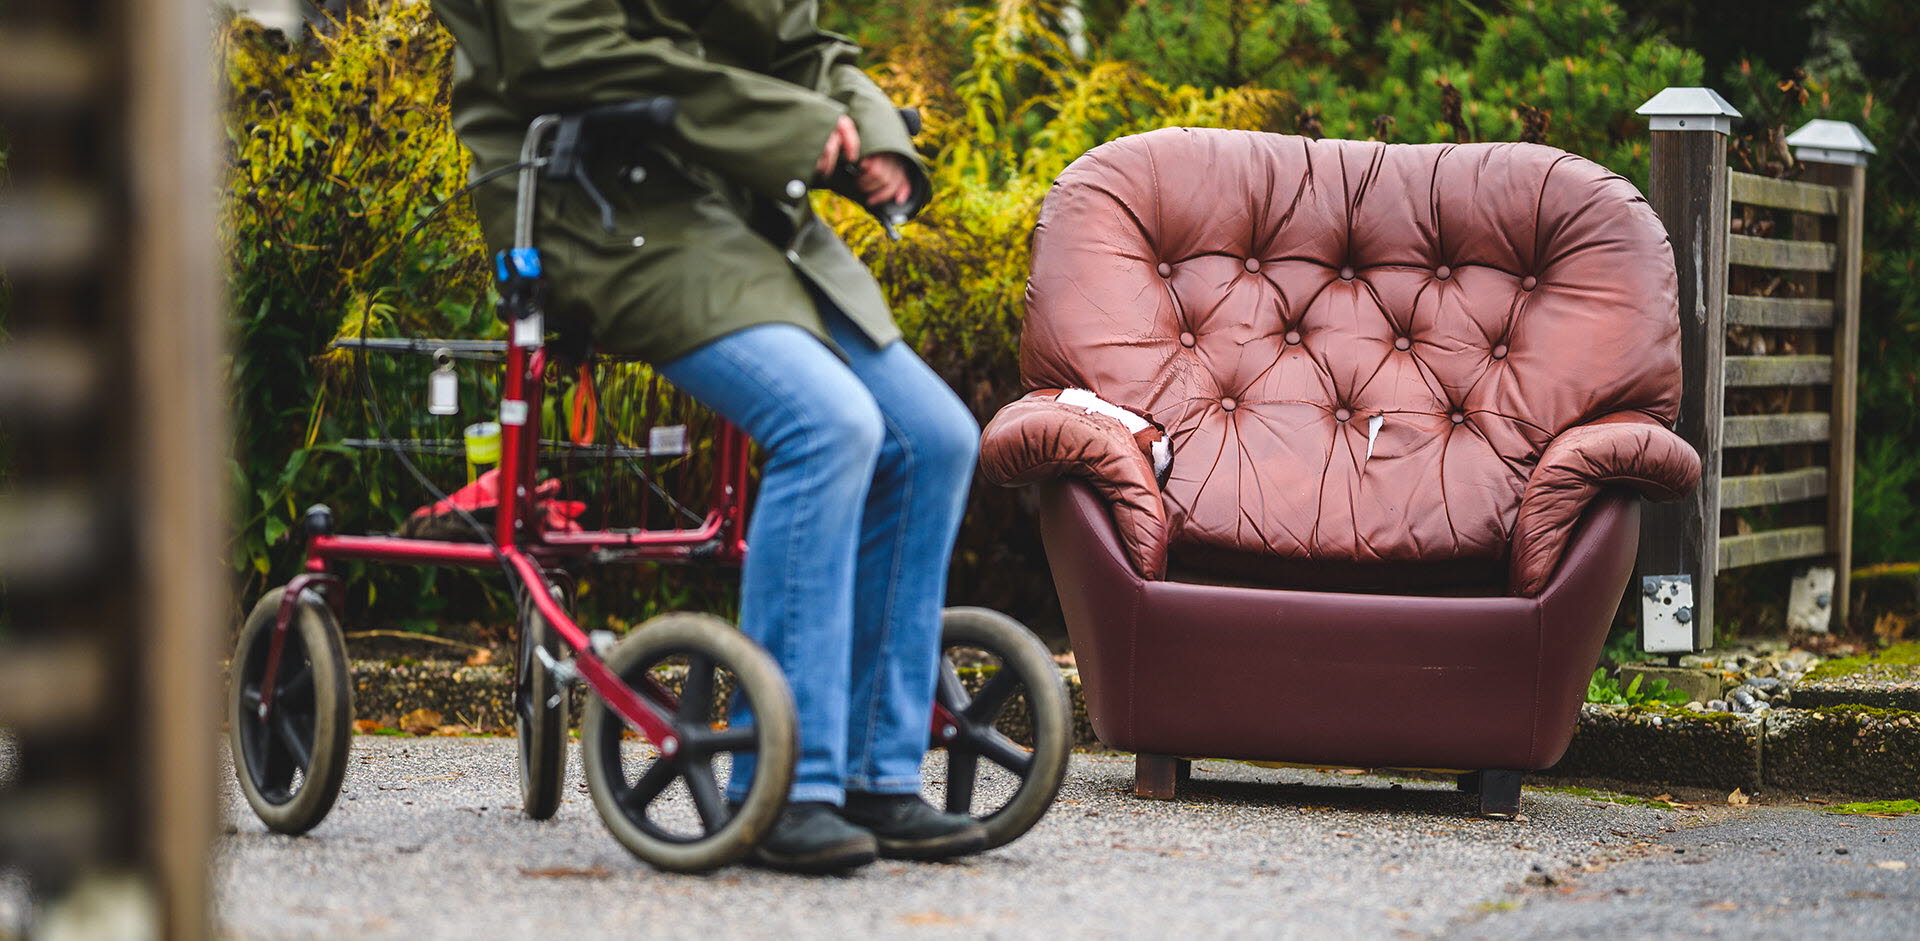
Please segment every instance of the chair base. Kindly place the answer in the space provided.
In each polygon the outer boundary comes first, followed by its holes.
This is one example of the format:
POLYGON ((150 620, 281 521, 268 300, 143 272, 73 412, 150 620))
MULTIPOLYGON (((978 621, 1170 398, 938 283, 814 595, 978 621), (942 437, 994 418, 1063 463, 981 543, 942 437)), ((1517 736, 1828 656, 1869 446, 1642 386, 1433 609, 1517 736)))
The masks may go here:
POLYGON ((1477 795, 1480 816, 1495 819, 1514 819, 1519 813, 1523 773, 1518 771, 1498 770, 1487 770, 1460 774, 1455 781, 1458 791, 1477 795))
POLYGON ((1141 753, 1136 756, 1136 765, 1134 794, 1139 797, 1161 800, 1172 800, 1176 798, 1179 783, 1191 779, 1191 760, 1163 755, 1141 753))

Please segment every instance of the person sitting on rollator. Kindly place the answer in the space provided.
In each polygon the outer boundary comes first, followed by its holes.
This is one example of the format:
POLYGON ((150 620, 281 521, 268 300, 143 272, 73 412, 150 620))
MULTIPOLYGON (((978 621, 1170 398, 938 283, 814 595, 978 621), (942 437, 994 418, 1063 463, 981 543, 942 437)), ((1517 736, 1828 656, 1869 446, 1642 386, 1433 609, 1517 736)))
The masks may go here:
MULTIPOLYGON (((947 570, 977 455, 979 426, 952 390, 903 342, 871 272, 811 209, 807 193, 850 165, 855 183, 838 189, 871 207, 894 203, 909 214, 927 203, 931 187, 899 113, 855 63, 858 47, 817 27, 815 0, 432 0, 456 40, 453 121, 479 175, 512 164, 532 117, 660 95, 677 101, 677 116, 642 147, 601 148, 589 171, 614 210, 615 232, 604 229, 598 209, 575 188, 552 187, 537 210, 539 241, 550 288, 546 309, 550 325, 589 330, 597 349, 643 357, 673 384, 750 434, 766 455, 742 579, 740 627, 778 660, 795 694, 800 746, 789 806, 754 856, 766 866, 805 871, 843 871, 883 857, 934 860, 980 851, 988 835, 971 817, 938 811, 920 798, 947 570)), ((514 184, 505 176, 476 188, 473 202, 491 248, 512 244, 514 184)), ((752 768, 736 767, 728 797, 744 796, 752 768)))

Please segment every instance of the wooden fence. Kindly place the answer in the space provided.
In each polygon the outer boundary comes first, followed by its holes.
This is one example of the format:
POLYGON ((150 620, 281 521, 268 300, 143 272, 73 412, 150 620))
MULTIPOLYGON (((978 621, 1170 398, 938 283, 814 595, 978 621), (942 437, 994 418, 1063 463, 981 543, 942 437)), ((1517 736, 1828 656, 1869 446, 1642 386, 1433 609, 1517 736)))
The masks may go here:
POLYGON ((1677 623, 1659 621, 1669 613, 1644 604, 1643 644, 1650 652, 1676 652, 1713 646, 1715 573, 1736 568, 1789 561, 1832 567, 1835 583, 1824 597, 1828 623, 1838 625, 1846 618, 1850 556, 1860 257, 1866 157, 1874 149, 1851 124, 1816 120, 1788 137, 1798 164, 1790 180, 1729 169, 1725 135, 1736 112, 1711 90, 1669 88, 1640 109, 1652 118, 1650 201, 1663 218, 1675 249, 1680 286, 1684 391, 1676 431, 1700 450, 1706 475, 1690 500, 1646 508, 1638 569, 1643 578, 1690 580, 1693 603, 1677 623))

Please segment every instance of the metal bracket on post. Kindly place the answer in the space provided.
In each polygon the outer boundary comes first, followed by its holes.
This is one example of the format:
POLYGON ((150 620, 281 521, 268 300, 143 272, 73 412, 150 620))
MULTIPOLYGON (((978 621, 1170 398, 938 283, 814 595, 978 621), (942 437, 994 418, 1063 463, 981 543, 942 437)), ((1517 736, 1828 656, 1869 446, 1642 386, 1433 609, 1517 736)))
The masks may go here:
POLYGON ((1684 574, 1643 576, 1641 581, 1642 649, 1648 653, 1692 653, 1695 649, 1695 601, 1693 576, 1684 574))

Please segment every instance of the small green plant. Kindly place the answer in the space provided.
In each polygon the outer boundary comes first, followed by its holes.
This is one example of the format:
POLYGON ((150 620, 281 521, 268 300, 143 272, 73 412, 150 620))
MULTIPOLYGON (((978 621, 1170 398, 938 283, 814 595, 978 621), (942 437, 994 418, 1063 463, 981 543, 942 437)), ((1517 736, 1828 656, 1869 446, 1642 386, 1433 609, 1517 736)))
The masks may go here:
POLYGON ((1684 705, 1691 700, 1687 693, 1671 689, 1666 679, 1656 679, 1642 687, 1645 676, 1636 674, 1623 689, 1617 679, 1608 675, 1605 668, 1595 670, 1589 682, 1586 702, 1614 705, 1640 705, 1657 704, 1684 705))
POLYGON ((1828 807, 1826 812, 1839 814, 1885 816, 1900 816, 1910 814, 1920 814, 1920 801, 1910 799, 1852 803, 1828 807))

